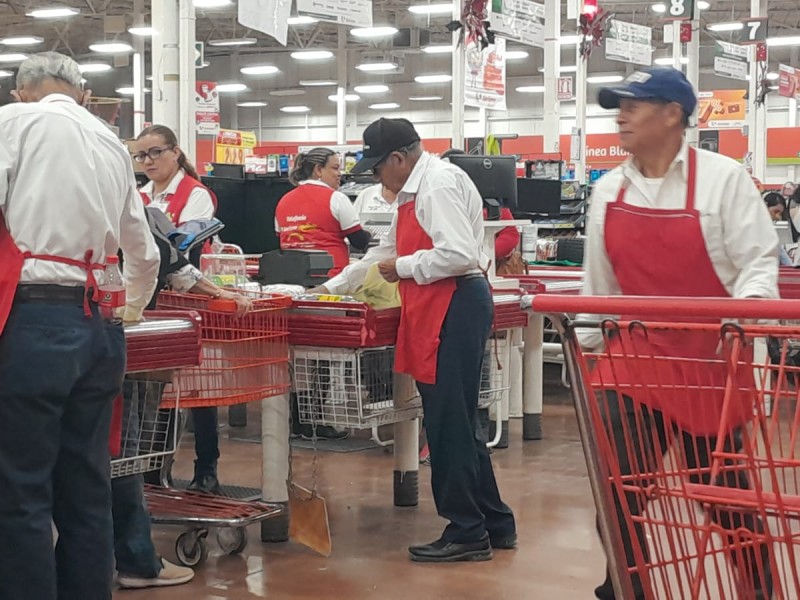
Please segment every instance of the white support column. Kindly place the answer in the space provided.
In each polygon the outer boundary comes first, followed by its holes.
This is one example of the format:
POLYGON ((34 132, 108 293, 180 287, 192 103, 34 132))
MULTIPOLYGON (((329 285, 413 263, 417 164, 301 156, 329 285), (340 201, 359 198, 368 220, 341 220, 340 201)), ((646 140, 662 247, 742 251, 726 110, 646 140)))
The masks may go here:
MULTIPOLYGON (((239 116, 238 108, 235 94, 229 94, 227 100, 227 110, 230 115, 230 128, 238 131, 239 127, 238 115, 239 116)), ((233 52, 229 58, 229 73, 238 73, 239 65, 239 59, 238 52, 233 52)), ((221 100, 221 109, 223 105, 221 100)))
MULTIPOLYGON (((453 52, 452 57, 452 130, 451 141, 453 148, 464 149, 464 114, 465 54, 464 47, 459 44, 461 31, 455 31, 452 35, 453 52)), ((454 1, 453 20, 461 21, 461 16, 463 0, 454 1)))
POLYGON ((544 152, 549 153, 559 152, 560 126, 560 106, 557 95, 557 82, 560 72, 560 49, 559 39, 561 27, 561 0, 545 0, 545 20, 544 65, 543 128, 544 140, 544 152))
POLYGON ((194 107, 196 73, 195 58, 195 9, 192 0, 180 0, 179 38, 180 42, 179 56, 180 68, 180 123, 178 135, 179 144, 185 153, 194 164, 196 157, 196 117, 194 107))
MULTIPOLYGON (((696 92, 700 92, 699 85, 699 67, 700 55, 699 48, 700 28, 698 10, 695 2, 695 12, 693 20, 691 21, 692 35, 690 42, 686 45, 686 53, 688 61, 686 69, 686 76, 696 92)), ((699 130, 696 126, 688 129, 686 135, 688 143, 696 148, 699 141, 699 130)), ((691 122, 696 124, 696 119, 692 117, 691 122)))
POLYGON ((683 53, 683 45, 680 36, 680 27, 681 22, 673 20, 672 24, 673 32, 672 52, 673 68, 683 71, 681 60, 683 53))
POLYGON ((281 517, 261 521, 261 541, 266 542, 283 542, 289 539, 288 493, 287 484, 289 477, 289 461, 290 449, 289 445, 290 425, 290 398, 288 393, 277 397, 266 398, 261 401, 262 453, 262 500, 282 504, 287 508, 281 517))
POLYGON ((178 30, 178 0, 161 0, 152 4, 152 25, 156 31, 152 44, 152 57, 153 91, 152 95, 153 111, 153 122, 178 130, 180 110, 178 30))
MULTIPOLYGON (((582 184, 586 184, 586 122, 587 100, 587 78, 588 62, 581 57, 580 52, 580 47, 576 51, 577 71, 575 85, 576 107, 576 113, 575 128, 580 134, 580 143, 579 156, 578 160, 573 161, 575 165, 577 181, 582 184)), ((576 152, 573 147, 572 153, 576 152)))
POLYGON ((480 106, 479 111, 479 130, 480 134, 483 139, 484 143, 484 154, 488 153, 487 150, 487 139, 489 134, 488 119, 488 112, 486 108, 480 106))
MULTIPOLYGON (((134 53, 132 58, 134 95, 133 96, 133 129, 132 133, 135 138, 144 129, 145 116, 145 96, 144 92, 145 84, 145 36, 133 36, 134 53)), ((144 0, 135 0, 133 10, 133 26, 145 26, 144 11, 144 0)))
MULTIPOLYGON (((789 99, 788 116, 787 127, 796 127, 798 122, 798 102, 794 97, 789 99)), ((797 169, 795 165, 790 165, 787 170, 787 181, 797 182, 797 169)), ((800 49, 794 46, 791 50, 790 64, 796 66, 800 57, 800 49)))
POLYGON ((347 31, 345 26, 340 25, 338 29, 338 48, 337 61, 338 59, 337 82, 337 143, 342 145, 347 143, 347 104, 345 100, 346 92, 348 85, 348 65, 346 44, 347 40, 347 31))
MULTIPOLYGON (((756 102, 759 88, 758 63, 756 59, 756 45, 750 48, 750 75, 748 101, 748 152, 752 153, 753 175, 764 183, 766 175, 766 162, 767 158, 766 145, 766 119, 768 98, 760 107, 756 102)), ((751 18, 767 17, 767 0, 751 0, 751 18)))

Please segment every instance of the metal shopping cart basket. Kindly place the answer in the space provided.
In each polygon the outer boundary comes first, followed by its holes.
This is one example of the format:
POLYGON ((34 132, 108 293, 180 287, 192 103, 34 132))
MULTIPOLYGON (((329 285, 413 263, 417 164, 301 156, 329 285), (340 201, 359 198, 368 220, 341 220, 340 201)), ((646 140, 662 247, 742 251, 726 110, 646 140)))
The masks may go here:
POLYGON ((800 336, 800 326, 785 324, 740 324, 720 319, 775 319, 795 321, 800 317, 800 302, 793 300, 764 300, 570 297, 541 295, 533 300, 534 311, 551 315, 564 341, 565 355, 601 533, 617 598, 658 600, 685 599, 797 599, 800 595, 800 392, 797 382, 799 368, 788 363, 790 340, 800 336), (771 360, 759 346, 767 336, 777 340, 781 352, 771 360), (565 314, 629 315, 574 321, 565 314), (583 349, 581 344, 600 340, 602 349, 595 352, 583 349))

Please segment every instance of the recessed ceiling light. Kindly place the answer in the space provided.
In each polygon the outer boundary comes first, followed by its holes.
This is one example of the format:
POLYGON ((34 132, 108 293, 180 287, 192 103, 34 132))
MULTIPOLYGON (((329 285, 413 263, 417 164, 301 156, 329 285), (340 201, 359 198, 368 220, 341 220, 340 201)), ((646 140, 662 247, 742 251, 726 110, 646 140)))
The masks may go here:
POLYGON ((231 0, 193 0, 194 6, 198 8, 218 8, 228 6, 232 3, 231 0))
POLYGON ((667 7, 666 4, 662 3, 656 3, 658 4, 653 4, 651 7, 652 11, 656 13, 661 14, 665 13, 667 11, 667 7))
POLYGON ((417 83, 444 83, 452 81, 452 76, 448 74, 435 74, 433 75, 421 75, 414 78, 417 83))
POLYGON ((279 69, 275 66, 271 65, 255 65, 251 66, 242 67, 239 71, 243 74, 250 75, 268 75, 278 73, 279 69))
POLYGON ((767 46, 773 47, 800 46, 800 36, 786 36, 784 37, 772 37, 767 39, 767 46))
POLYGON ((308 25, 313 24, 318 22, 318 20, 312 17, 308 16, 296 16, 288 18, 288 24, 296 26, 299 25, 308 25))
POLYGON ((27 55, 18 53, 9 53, 7 54, 0 54, 0 63, 8 63, 21 62, 27 59, 28 57, 27 55))
POLYGON ((376 94, 385 93, 389 91, 389 87, 387 85, 379 84, 373 85, 366 85, 354 86, 354 91, 361 94, 376 94))
POLYGON ((298 105, 292 106, 285 106, 280 109, 282 112, 289 113, 306 113, 311 110, 308 106, 298 105))
POLYGON ((438 4, 427 4, 410 6, 408 10, 412 13, 417 14, 431 15, 438 14, 452 14, 455 6, 451 3, 440 3, 438 4))
POLYGON ((392 71, 398 69, 398 65, 392 62, 377 62, 373 63, 363 63, 356 66, 357 69, 363 72, 383 72, 392 71))
POLYGON ((561 35, 558 40, 560 45, 577 45, 580 41, 580 36, 576 35, 561 35))
POLYGON ((544 93, 545 89, 543 85, 533 85, 529 86, 521 86, 516 88, 516 91, 520 93, 544 93))
POLYGON ((83 64, 79 64, 79 68, 80 72, 84 74, 91 73, 98 73, 107 72, 112 70, 112 66, 108 64, 102 63, 87 63, 83 64))
POLYGON ((725 22, 721 23, 716 23, 708 25, 707 28, 709 31, 720 32, 738 31, 744 28, 743 23, 739 22, 725 22))
POLYGON ((766 79, 770 81, 774 81, 779 79, 779 73, 774 72, 770 72, 766 74, 766 79))
POLYGON ((620 75, 602 75, 600 76, 591 76, 586 79, 587 83, 601 84, 616 83, 623 81, 624 77, 620 75))
POLYGON ((142 37, 151 37, 156 34, 156 30, 152 27, 148 26, 135 26, 129 28, 128 31, 130 34, 142 37))
POLYGON ((303 50, 290 53, 292 58, 296 60, 311 61, 326 60, 331 58, 334 56, 333 52, 326 50, 303 50))
POLYGON ((11 37, 0 40, 0 44, 8 46, 27 46, 38 45, 44 41, 42 37, 34 36, 25 36, 21 37, 11 37))
POLYGON ((370 105, 369 108, 375 110, 393 110, 399 108, 399 104, 395 102, 388 102, 386 103, 378 103, 370 105))
POLYGON ((246 85, 242 83, 223 83, 217 85, 216 90, 220 93, 237 93, 248 89, 246 85))
POLYGON ((15 74, 13 72, 5 70, 0 70, 0 78, 6 78, 11 77, 15 74))
POLYGON ((247 108, 264 107, 268 105, 268 102, 258 101, 249 101, 245 102, 236 103, 238 107, 247 108))
POLYGON ((380 27, 356 28, 350 30, 351 35, 358 38, 375 38, 392 36, 398 33, 398 29, 390 26, 384 26, 380 27))
MULTIPOLYGON (((115 89, 116 93, 123 95, 134 95, 135 91, 133 86, 126 86, 115 89)), ((147 88, 144 88, 144 93, 150 93, 151 90, 147 88)))
MULTIPOLYGON (((360 96, 356 94, 345 94, 345 102, 355 102, 360 100, 360 96)), ((328 96, 328 99, 333 102, 338 102, 338 95, 334 94, 328 96)))
POLYGON ((420 102, 429 101, 439 101, 444 98, 441 96, 413 96, 409 97, 409 101, 416 101, 420 102))
POLYGON ((770 90, 774 90, 773 91, 781 89, 780 88, 780 86, 776 85, 772 85, 768 86, 769 91, 770 90))
POLYGON ((423 52, 427 54, 449 54, 453 52, 453 45, 434 45, 432 46, 427 46, 422 49, 423 52))
MULTIPOLYGON (((561 65, 559 68, 559 73, 573 73, 577 72, 577 66, 573 65, 561 65)), ((540 73, 544 73, 544 67, 539 67, 538 70, 540 73)))
POLYGON ((282 97, 296 96, 305 95, 305 90, 301 89, 293 88, 295 89, 285 89, 269 91, 271 96, 282 97))
POLYGON ((98 42, 100 43, 90 44, 89 49, 97 53, 112 54, 123 54, 133 52, 133 47, 124 42, 98 42))
MULTIPOLYGON (((660 57, 653 60, 654 64, 661 66, 672 66, 674 63, 674 59, 671 57, 660 57)), ((680 57, 680 64, 685 65, 689 63, 688 57, 680 57)))
POLYGON ((506 60, 518 60, 526 58, 529 56, 528 52, 523 50, 513 50, 511 51, 507 51, 505 55, 506 60))
POLYGON ((331 80, 300 80, 298 85, 309 87, 329 87, 337 85, 337 81, 331 80))
POLYGON ((79 14, 80 10, 76 8, 64 7, 52 7, 50 8, 46 8, 36 9, 29 12, 25 15, 33 18, 46 19, 64 18, 73 16, 79 14))
POLYGON ((707 10, 710 8, 710 4, 708 1, 704 0, 699 0, 697 4, 698 9, 701 10, 707 10))
POLYGON ((253 45, 257 43, 257 39, 250 37, 243 38, 221 39, 212 40, 208 41, 209 46, 225 47, 253 45))

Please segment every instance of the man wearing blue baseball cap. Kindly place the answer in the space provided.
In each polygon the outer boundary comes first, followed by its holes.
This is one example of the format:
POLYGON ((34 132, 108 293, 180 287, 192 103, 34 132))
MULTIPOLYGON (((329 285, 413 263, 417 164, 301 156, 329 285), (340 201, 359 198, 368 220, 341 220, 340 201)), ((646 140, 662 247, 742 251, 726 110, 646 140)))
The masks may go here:
MULTIPOLYGON (((616 109, 621 147, 632 156, 600 180, 593 191, 587 231, 585 295, 768 298, 778 298, 778 238, 758 192, 746 170, 730 158, 688 146, 684 135, 696 106, 696 94, 682 72, 669 68, 649 68, 633 74, 620 86, 601 89, 598 100, 603 109, 616 109)), ((682 464, 689 470, 708 467, 717 439, 726 379, 725 370, 709 366, 719 362, 719 335, 712 332, 680 333, 648 331, 648 337, 634 341, 638 355, 680 358, 656 376, 658 392, 643 393, 641 386, 642 373, 600 358, 593 373, 595 381, 615 381, 620 389, 633 390, 627 394, 606 393, 603 403, 607 431, 623 476, 651 467, 657 471, 672 440, 682 448, 682 464), (686 390, 697 389, 704 387, 697 395, 686 390)), ((637 518, 645 512, 647 495, 626 490, 615 497, 616 517, 631 574, 620 568, 624 599, 653 597, 650 578, 641 576, 650 560, 643 524, 637 518)), ((738 534, 728 534, 726 543, 746 546, 731 559, 743 597, 765 599, 772 597, 772 579, 767 545, 749 544, 738 534)), ((725 531, 764 532, 764 525, 756 516, 718 507, 710 511, 712 520, 725 531)), ((585 347, 605 347, 607 355, 621 355, 633 336, 625 331, 607 341, 585 333, 580 338, 585 347)), ((747 476, 728 468, 713 484, 736 488, 748 488, 747 476)), ((618 600, 609 575, 595 593, 602 600, 618 600)), ((739 430, 733 425, 722 441, 727 449, 741 448, 739 430)), ((709 474, 694 475, 695 482, 710 483, 709 474)))

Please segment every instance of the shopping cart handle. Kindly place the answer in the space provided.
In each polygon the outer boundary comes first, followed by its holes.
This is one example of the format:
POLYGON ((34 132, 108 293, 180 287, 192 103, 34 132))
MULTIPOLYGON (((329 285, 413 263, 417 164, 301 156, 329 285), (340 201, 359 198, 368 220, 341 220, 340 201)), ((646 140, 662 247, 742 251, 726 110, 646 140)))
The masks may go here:
POLYGON ((659 317, 667 316, 671 318, 685 317, 698 318, 765 319, 800 320, 800 300, 668 297, 612 296, 594 296, 542 294, 533 297, 532 310, 539 313, 559 313, 568 314, 583 313, 599 315, 624 315, 638 318, 659 317))

